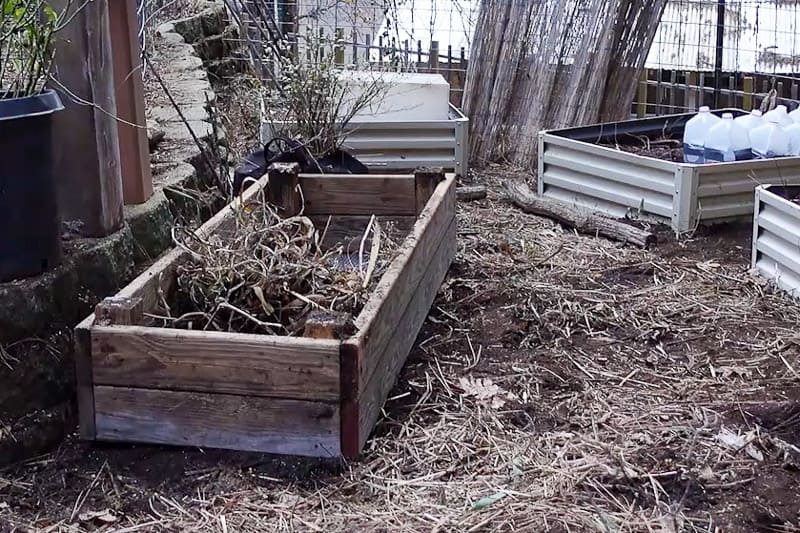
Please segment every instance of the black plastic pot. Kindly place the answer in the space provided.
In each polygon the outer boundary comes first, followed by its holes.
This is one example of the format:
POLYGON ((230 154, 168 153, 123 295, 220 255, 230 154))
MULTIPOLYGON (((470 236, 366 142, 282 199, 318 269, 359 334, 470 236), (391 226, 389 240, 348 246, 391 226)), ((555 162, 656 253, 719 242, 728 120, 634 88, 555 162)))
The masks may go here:
POLYGON ((64 108, 58 96, 54 91, 45 91, 38 95, 28 97, 0 99, 0 282, 37 275, 58 264, 61 256, 60 235, 60 222, 57 210, 53 162, 51 114, 64 108))
POLYGON ((250 182, 244 183, 249 178, 256 180, 260 178, 265 174, 272 163, 298 163, 300 167, 300 172, 308 174, 369 174, 368 168, 345 149, 338 149, 331 151, 320 158, 314 158, 304 145, 300 141, 283 137, 277 137, 268 142, 263 148, 247 156, 234 171, 233 187, 233 194, 238 194, 249 186, 250 182))

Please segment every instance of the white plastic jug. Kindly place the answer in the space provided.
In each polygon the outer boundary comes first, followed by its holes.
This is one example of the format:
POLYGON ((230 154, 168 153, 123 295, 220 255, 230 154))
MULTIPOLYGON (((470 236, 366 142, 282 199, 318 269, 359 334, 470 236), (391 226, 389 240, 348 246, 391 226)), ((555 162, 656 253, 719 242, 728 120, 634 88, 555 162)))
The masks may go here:
POLYGON ((750 114, 740 116, 735 118, 734 122, 745 128, 748 132, 754 128, 764 124, 763 113, 758 109, 753 109, 750 114))
POLYGON ((796 156, 800 155, 800 123, 794 123, 783 129, 788 134, 790 143, 790 154, 796 156))
POLYGON ((790 140, 789 136, 780 125, 780 120, 778 116, 773 115, 766 118, 766 123, 750 131, 750 139, 752 147, 753 156, 759 159, 775 157, 780 157, 790 155, 790 140))
POLYGON ((720 119, 711 113, 709 107, 705 106, 699 108, 698 113, 687 122, 684 129, 683 144, 684 162, 698 164, 704 162, 704 145, 706 136, 708 132, 720 119))
POLYGON ((720 121, 711 128, 706 136, 704 148, 704 156, 705 162, 727 162, 752 159, 752 150, 748 131, 735 121, 731 113, 724 113, 720 121))
POLYGON ((800 106, 795 109, 789 113, 790 118, 792 118, 794 122, 796 122, 800 123, 800 106))
POLYGON ((787 109, 785 105, 777 105, 776 108, 766 113, 763 118, 767 119, 773 116, 777 117, 779 119, 779 123, 782 127, 786 127, 792 124, 794 121, 788 114, 787 109))

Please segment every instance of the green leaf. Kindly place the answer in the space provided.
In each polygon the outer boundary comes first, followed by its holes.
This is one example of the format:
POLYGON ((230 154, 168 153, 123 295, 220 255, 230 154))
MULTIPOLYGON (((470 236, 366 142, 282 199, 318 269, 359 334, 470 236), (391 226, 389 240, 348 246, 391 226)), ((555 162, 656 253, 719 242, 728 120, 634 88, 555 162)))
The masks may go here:
POLYGON ((482 498, 473 504, 472 510, 479 510, 487 507, 494 504, 502 499, 507 496, 507 493, 501 491, 489 496, 482 498))
POLYGON ((47 19, 50 23, 54 23, 55 22, 57 18, 57 14, 53 8, 48 4, 44 4, 43 7, 43 11, 47 19))

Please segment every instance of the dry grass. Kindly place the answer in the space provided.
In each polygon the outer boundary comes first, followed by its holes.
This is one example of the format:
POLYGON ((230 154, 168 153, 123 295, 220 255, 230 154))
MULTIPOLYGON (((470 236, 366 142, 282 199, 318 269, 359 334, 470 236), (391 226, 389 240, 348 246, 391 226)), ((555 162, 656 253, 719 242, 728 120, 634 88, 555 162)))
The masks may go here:
POLYGON ((0 520, 34 531, 403 531, 603 531, 792 531, 797 526, 800 411, 798 388, 800 306, 748 274, 747 228, 709 231, 677 243, 669 240, 648 251, 575 234, 544 219, 518 213, 491 193, 488 200, 459 207, 459 253, 381 421, 361 461, 346 465, 223 452, 121 447, 85 448, 70 441, 52 455, 0 473, 0 520))
POLYGON ((177 306, 162 299, 163 314, 150 316, 168 326, 220 331, 294 335, 302 333, 307 314, 314 309, 343 314, 351 321, 360 311, 373 288, 395 256, 398 244, 389 235, 395 233, 391 227, 388 232, 376 216, 371 219, 357 247, 350 242, 323 247, 327 227, 320 232, 308 217, 301 215, 282 218, 275 207, 268 204, 263 188, 256 201, 234 212, 232 229, 203 238, 183 227, 173 227, 173 241, 187 253, 187 260, 177 267, 177 306))

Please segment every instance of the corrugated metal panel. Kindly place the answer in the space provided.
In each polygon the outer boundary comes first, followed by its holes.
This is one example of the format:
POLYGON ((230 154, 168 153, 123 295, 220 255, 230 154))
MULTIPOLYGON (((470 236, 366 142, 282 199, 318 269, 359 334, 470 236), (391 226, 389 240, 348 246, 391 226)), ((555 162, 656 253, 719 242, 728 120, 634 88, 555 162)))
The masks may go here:
MULTIPOLYGON (((349 132, 344 146, 352 151, 367 167, 379 170, 411 170, 423 166, 431 166, 442 167, 463 176, 467 171, 467 129, 468 120, 458 109, 451 105, 449 114, 450 120, 444 121, 388 122, 351 122, 348 126, 349 132)), ((271 136, 269 123, 262 121, 261 134, 262 142, 268 141, 271 136)))
POLYGON ((800 184, 800 158, 782 158, 775 159, 702 166, 697 167, 698 179, 697 193, 699 205, 699 220, 707 221, 749 216, 753 213, 753 192, 758 185, 770 183, 800 184))
POLYGON ((619 217, 632 211, 667 219, 671 219, 673 212, 674 172, 666 169, 673 167, 660 161, 651 166, 647 159, 573 140, 543 134, 540 157, 539 193, 586 209, 619 217))
POLYGON ((800 296, 800 205, 790 202, 768 190, 768 186, 756 189, 755 199, 756 203, 754 220, 753 265, 760 273, 794 296, 800 296))

